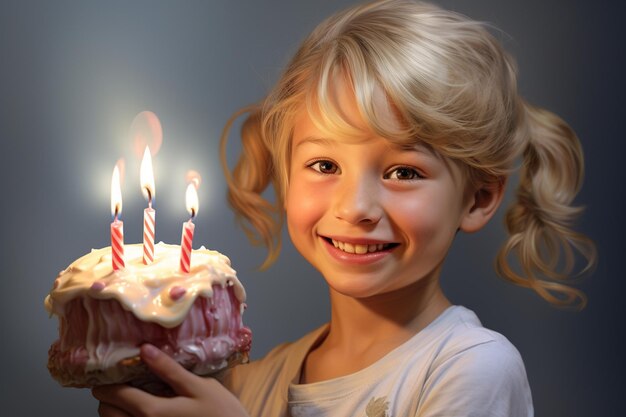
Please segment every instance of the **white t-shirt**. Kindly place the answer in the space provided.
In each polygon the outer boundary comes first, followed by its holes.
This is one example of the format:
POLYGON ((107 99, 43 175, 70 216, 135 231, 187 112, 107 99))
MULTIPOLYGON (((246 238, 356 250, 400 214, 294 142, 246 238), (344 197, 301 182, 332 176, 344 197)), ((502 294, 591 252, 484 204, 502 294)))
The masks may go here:
POLYGON ((311 384, 298 384, 303 361, 311 347, 328 332, 328 326, 324 326, 293 343, 279 346, 262 359, 233 369, 228 373, 224 382, 239 398, 253 417, 267 417, 290 416, 294 417, 329 416, 399 417, 404 416, 439 417, 527 417, 533 415, 532 399, 522 359, 513 345, 503 335, 484 328, 473 312, 461 306, 452 306, 420 332, 373 364, 350 375, 311 384))

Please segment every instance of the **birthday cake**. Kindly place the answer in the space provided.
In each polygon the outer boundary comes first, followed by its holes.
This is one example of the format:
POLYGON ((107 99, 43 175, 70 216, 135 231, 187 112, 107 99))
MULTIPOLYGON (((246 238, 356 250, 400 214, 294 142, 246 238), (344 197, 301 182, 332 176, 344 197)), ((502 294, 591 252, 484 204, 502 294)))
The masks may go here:
POLYGON ((49 348, 48 367, 51 374, 62 386, 89 387, 106 384, 130 382, 142 386, 157 380, 139 358, 139 347, 145 343, 151 343, 165 352, 186 368, 199 375, 214 374, 230 366, 247 361, 251 342, 251 331, 241 323, 245 303, 245 290, 237 278, 228 258, 218 252, 204 249, 193 250, 191 267, 188 273, 179 270, 180 246, 160 243, 155 245, 154 260, 150 265, 144 265, 142 244, 124 245, 125 268, 113 271, 110 247, 96 250, 76 260, 58 276, 50 293, 45 300, 45 309, 59 319, 59 338, 49 348))

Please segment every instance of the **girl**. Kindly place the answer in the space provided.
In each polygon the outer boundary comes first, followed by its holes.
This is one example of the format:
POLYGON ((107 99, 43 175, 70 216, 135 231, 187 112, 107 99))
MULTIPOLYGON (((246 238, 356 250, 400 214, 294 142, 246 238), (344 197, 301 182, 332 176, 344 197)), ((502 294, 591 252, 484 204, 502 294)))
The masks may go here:
MULTIPOLYGON (((331 322, 294 343, 278 346, 263 359, 228 371, 222 383, 190 374, 153 346, 142 346, 142 358, 178 395, 172 398, 159 398, 125 385, 93 389, 103 416, 222 416, 227 415, 278 416, 531 416, 534 406, 520 354, 504 336, 484 328, 472 310, 450 304, 439 284, 441 267, 457 232, 477 232, 489 221, 502 201, 504 189, 518 159, 522 157, 517 199, 505 217, 510 236, 497 258, 497 272, 520 286, 530 287, 552 304, 584 306, 584 294, 562 282, 571 271, 575 251, 581 252, 591 266, 595 256, 592 242, 569 228, 578 210, 570 205, 582 182, 582 152, 576 136, 564 122, 552 113, 529 105, 517 93, 514 61, 481 24, 428 4, 402 0, 382 0, 352 8, 327 19, 305 40, 274 89, 260 104, 244 110, 250 114, 242 129, 243 152, 232 174, 226 169, 230 202, 253 240, 262 240, 270 250, 265 267, 275 259, 280 247, 279 234, 284 212, 291 239, 298 250, 323 275, 330 289, 331 322), (261 195, 271 182, 277 194, 273 205, 261 195), (519 268, 512 268, 510 255, 517 255, 519 268)), ((225 162, 224 144, 232 119, 222 139, 222 157, 225 162)))

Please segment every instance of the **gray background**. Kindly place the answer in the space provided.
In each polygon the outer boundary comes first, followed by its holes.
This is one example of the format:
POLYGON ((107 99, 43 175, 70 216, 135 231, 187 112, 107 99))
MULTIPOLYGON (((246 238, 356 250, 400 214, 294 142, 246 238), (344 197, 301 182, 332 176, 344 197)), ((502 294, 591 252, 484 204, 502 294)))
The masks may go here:
MULTIPOLYGON (((259 357, 278 342, 294 339, 328 319, 324 282, 287 242, 279 262, 266 273, 255 270, 265 252, 248 244, 225 203, 223 182, 218 161, 218 139, 225 120, 235 110, 262 97, 300 40, 324 17, 352 1, 234 1, 128 2, 30 1, 0 2, 0 135, 2 227, 0 302, 0 415, 5 416, 96 416, 96 404, 88 390, 64 389, 49 377, 46 367, 47 349, 57 336, 56 319, 48 319, 42 303, 58 271, 90 249, 109 245, 109 186, 112 167, 120 156, 127 157, 123 215, 127 242, 140 242, 142 209, 145 205, 138 186, 138 161, 133 157, 127 131, 134 116, 142 110, 152 110, 161 118, 165 141, 154 163, 157 177, 157 239, 178 244, 181 224, 187 217, 183 204, 185 171, 196 168, 203 176, 195 242, 228 253, 250 295, 246 321, 254 332, 253 357, 259 357)), ((607 2, 555 1, 445 0, 441 4, 498 26, 503 32, 500 36, 519 61, 521 93, 530 101, 554 111, 569 121, 582 139, 587 159, 587 178, 578 202, 588 207, 579 227, 597 241, 601 260, 594 274, 580 282, 591 302, 581 314, 554 309, 529 291, 502 282, 493 272, 492 261, 503 238, 502 213, 479 235, 459 236, 443 272, 443 283, 452 301, 473 308, 486 325, 506 335, 519 349, 526 363, 538 416, 618 416, 623 400, 622 311, 619 307, 624 292, 623 275, 618 265, 624 229, 623 96, 624 49, 621 10, 607 2)))

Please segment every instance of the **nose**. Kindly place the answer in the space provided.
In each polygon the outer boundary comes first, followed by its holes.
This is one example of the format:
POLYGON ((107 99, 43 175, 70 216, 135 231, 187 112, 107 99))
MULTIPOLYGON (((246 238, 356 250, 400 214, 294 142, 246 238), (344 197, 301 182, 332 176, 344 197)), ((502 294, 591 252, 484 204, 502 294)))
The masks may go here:
POLYGON ((334 214, 336 218, 343 220, 351 224, 375 224, 379 222, 383 214, 383 208, 380 199, 380 193, 378 188, 376 179, 365 176, 359 176, 351 179, 345 178, 335 191, 334 206, 334 214))

